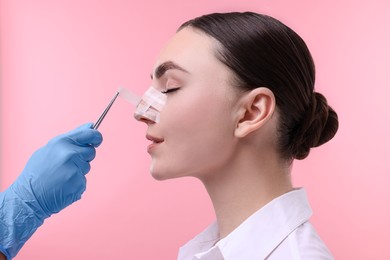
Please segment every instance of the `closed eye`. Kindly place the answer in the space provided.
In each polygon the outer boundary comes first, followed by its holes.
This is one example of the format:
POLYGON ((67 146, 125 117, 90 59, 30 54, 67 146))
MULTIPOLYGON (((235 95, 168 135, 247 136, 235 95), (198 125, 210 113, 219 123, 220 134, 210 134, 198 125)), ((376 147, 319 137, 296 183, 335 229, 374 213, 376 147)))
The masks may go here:
POLYGON ((179 89, 180 88, 173 88, 171 89, 166 89, 166 90, 161 92, 161 93, 166 94, 171 93, 179 89))

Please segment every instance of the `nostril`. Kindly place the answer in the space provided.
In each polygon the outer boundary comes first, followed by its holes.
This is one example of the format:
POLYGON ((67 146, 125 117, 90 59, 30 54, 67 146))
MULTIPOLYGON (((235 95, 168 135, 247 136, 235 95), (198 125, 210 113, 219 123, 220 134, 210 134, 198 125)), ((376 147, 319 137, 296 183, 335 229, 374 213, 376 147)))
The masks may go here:
POLYGON ((134 117, 137 121, 142 122, 147 124, 151 124, 155 122, 150 119, 142 115, 138 114, 134 114, 134 117))
POLYGON ((147 123, 148 122, 158 123, 159 121, 160 116, 160 112, 153 107, 151 106, 150 106, 145 109, 143 108, 142 110, 141 108, 136 110, 134 114, 134 116, 137 120, 142 121, 147 123))

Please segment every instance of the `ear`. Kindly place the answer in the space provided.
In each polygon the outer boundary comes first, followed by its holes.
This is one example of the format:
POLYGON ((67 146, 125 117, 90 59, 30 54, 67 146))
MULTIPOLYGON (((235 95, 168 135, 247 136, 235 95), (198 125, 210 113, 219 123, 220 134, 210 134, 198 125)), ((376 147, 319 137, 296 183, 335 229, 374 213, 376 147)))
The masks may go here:
POLYGON ((238 122, 235 129, 235 136, 240 138, 244 137, 258 129, 262 127, 272 116, 275 110, 276 102, 275 97, 272 91, 267 88, 261 87, 253 90, 246 94, 242 98, 240 107, 238 111, 238 122))

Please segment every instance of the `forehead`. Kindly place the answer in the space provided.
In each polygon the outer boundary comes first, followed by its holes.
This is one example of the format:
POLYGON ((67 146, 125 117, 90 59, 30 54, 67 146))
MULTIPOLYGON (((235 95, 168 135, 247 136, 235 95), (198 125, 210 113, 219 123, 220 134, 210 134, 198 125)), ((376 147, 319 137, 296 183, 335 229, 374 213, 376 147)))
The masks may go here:
POLYGON ((174 62, 188 70, 189 72, 197 67, 208 64, 209 65, 214 65, 220 63, 217 59, 215 55, 216 48, 218 47, 218 42, 211 37, 198 30, 187 27, 181 30, 174 35, 164 47, 161 51, 154 67, 156 67, 165 62, 170 61, 174 62))
MULTIPOLYGON (((236 91, 231 91, 237 89, 232 85, 235 81, 235 73, 217 58, 217 52, 221 47, 219 42, 210 36, 196 29, 188 27, 176 33, 162 50, 155 64, 154 72, 162 64, 171 62, 178 65, 186 71, 182 79, 186 86, 197 86, 192 89, 203 90, 209 94, 214 93, 220 94, 223 99, 234 101, 238 96, 236 91)), ((157 80, 156 76, 154 79, 157 80)), ((172 71, 181 71, 175 70, 172 71)))
MULTIPOLYGON (((214 91, 221 90, 225 92, 230 90, 235 81, 235 74, 223 63, 217 58, 217 52, 220 47, 220 43, 210 36, 198 30, 188 27, 176 33, 162 50, 155 64, 154 71, 163 63, 171 62, 176 64, 186 71, 185 75, 186 85, 195 85, 205 87, 209 91, 213 90, 214 91)), ((179 70, 172 70, 176 72, 179 70)))

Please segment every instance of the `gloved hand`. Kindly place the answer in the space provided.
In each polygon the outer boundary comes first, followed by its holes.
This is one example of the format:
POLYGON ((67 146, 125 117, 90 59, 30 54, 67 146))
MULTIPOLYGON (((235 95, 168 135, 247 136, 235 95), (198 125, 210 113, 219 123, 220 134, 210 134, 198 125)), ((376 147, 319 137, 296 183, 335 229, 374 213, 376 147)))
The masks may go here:
POLYGON ((86 188, 86 179, 84 175, 90 171, 90 162, 95 158, 95 148, 101 144, 102 140, 102 135, 98 131, 91 128, 93 124, 86 124, 70 132, 54 138, 45 146, 36 151, 30 158, 23 171, 16 181, 6 190, 0 194, 0 250, 10 259, 16 255, 20 249, 42 223, 45 219, 76 201, 80 199, 82 194, 86 188))

